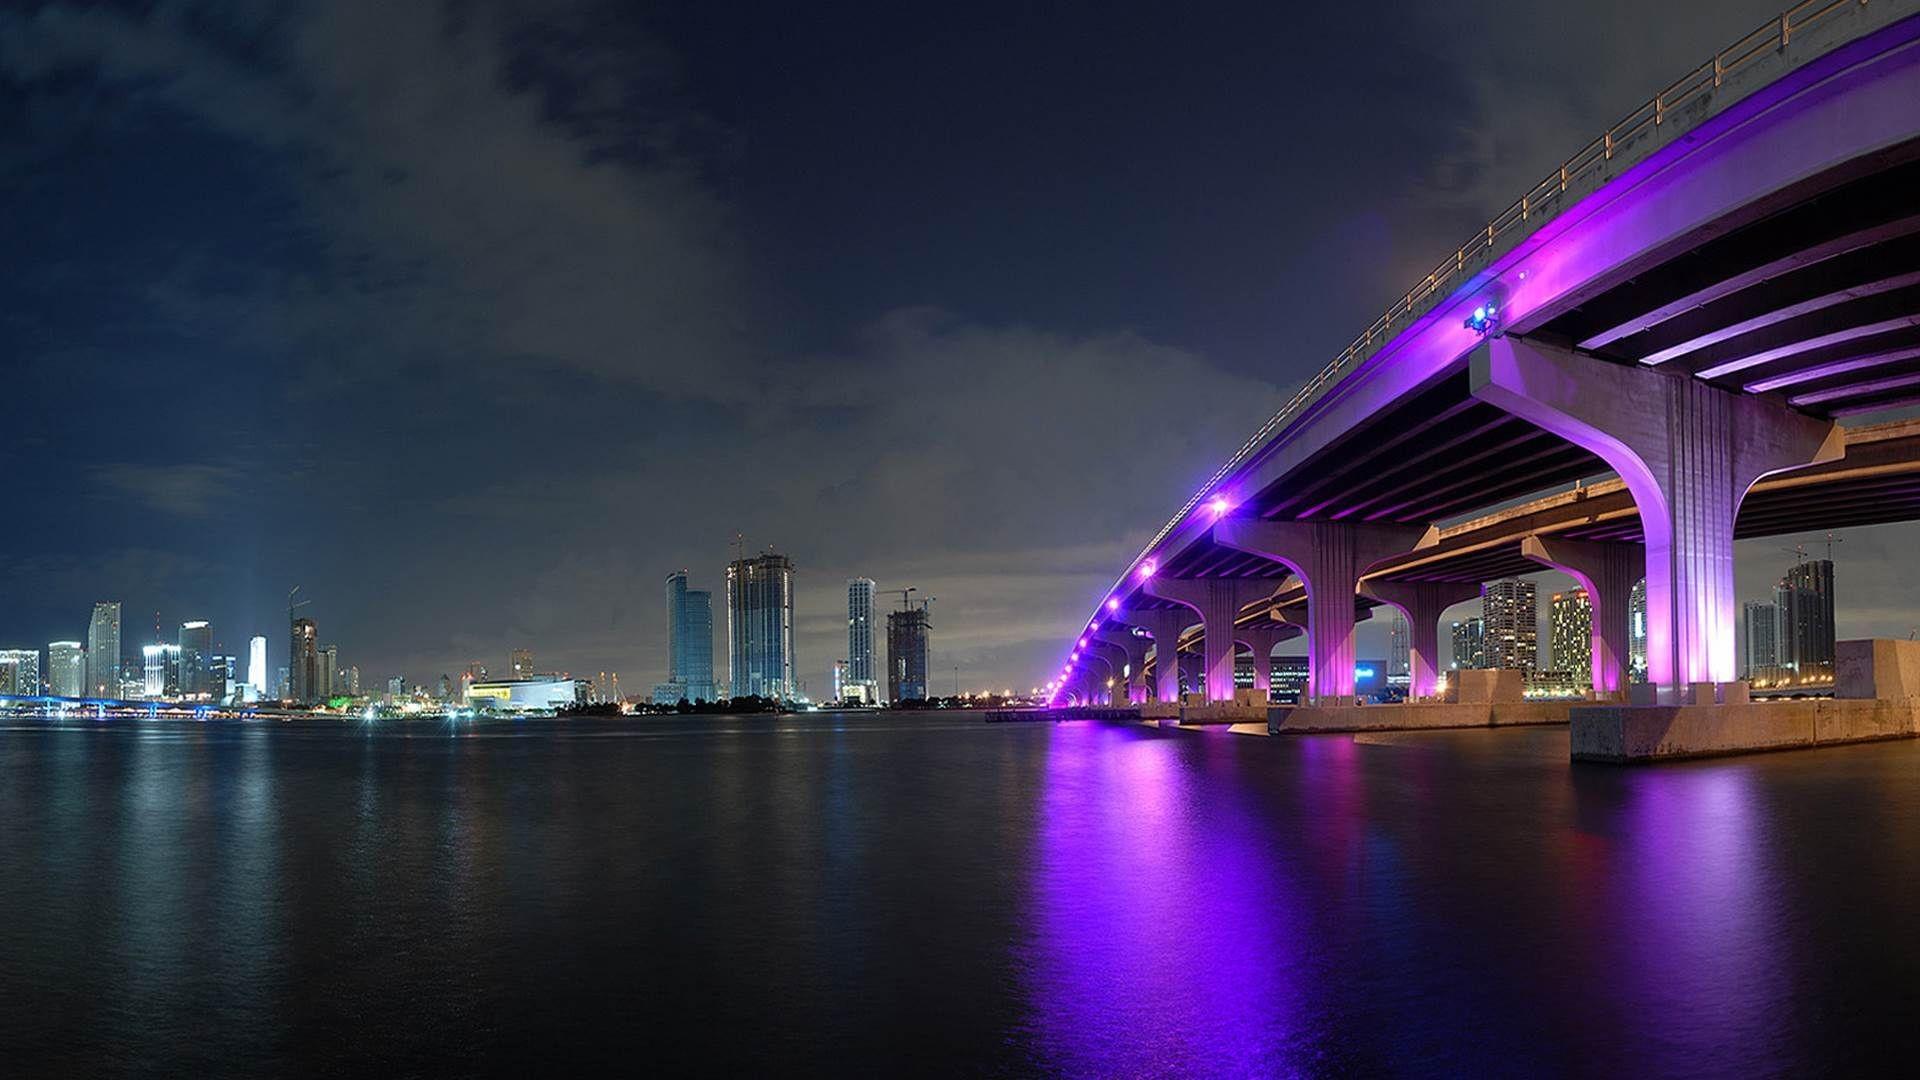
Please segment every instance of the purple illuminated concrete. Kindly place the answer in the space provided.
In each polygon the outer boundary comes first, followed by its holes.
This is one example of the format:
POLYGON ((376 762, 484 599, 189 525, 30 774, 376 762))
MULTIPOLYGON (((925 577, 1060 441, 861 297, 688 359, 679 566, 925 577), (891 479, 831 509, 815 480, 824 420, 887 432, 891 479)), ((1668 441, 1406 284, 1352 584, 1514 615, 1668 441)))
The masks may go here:
POLYGON ((1438 625, 1444 611, 1453 605, 1470 601, 1482 595, 1479 583, 1423 582, 1369 582, 1361 583, 1358 590, 1364 595, 1395 607, 1406 619, 1409 626, 1410 699, 1434 697, 1438 689, 1438 625))
POLYGON ((1277 586, 1275 581, 1224 578, 1184 579, 1158 575, 1142 584, 1143 591, 1158 598, 1183 605, 1199 616, 1203 634, 1203 668, 1200 682, 1208 702, 1230 702, 1234 700, 1234 624, 1242 609, 1271 597, 1277 586))
POLYGON ((1234 635, 1236 642, 1246 646, 1252 655, 1253 687, 1261 701, 1267 700, 1271 693, 1272 651, 1279 643, 1300 635, 1303 631, 1302 626, 1282 624, 1255 624, 1235 628, 1234 635))
POLYGON ((1213 542, 1258 555, 1286 565, 1299 577, 1308 597, 1309 691, 1315 699, 1352 698, 1355 687, 1355 593, 1361 576, 1374 564, 1412 549, 1428 530, 1420 526, 1321 521, 1280 522, 1228 517, 1214 525, 1213 542))
POLYGON ((1663 695, 1674 696, 1688 684, 1736 679, 1735 639, 1738 599, 1734 589, 1733 530, 1741 499, 1756 480, 1770 473, 1843 456, 1844 433, 1837 424, 1808 417, 1770 401, 1717 389, 1688 376, 1611 363, 1516 338, 1504 337, 1487 342, 1472 358, 1473 395, 1593 451, 1618 473, 1634 498, 1644 532, 1648 614, 1648 675, 1663 695))
MULTIPOLYGON (((1904 18, 1803 63, 1774 68, 1776 57, 1763 57, 1748 70, 1770 80, 1746 93, 1743 72, 1709 103, 1710 115, 1657 149, 1610 174, 1559 213, 1494 256, 1472 279, 1411 321, 1293 417, 1265 447, 1220 483, 1240 492, 1262 491, 1288 480, 1325 450, 1453 369, 1482 342, 1462 321, 1474 306, 1497 292, 1506 330, 1524 334, 1627 279, 1670 260, 1707 229, 1728 227, 1764 214, 1780 193, 1802 180, 1920 136, 1920 49, 1908 47, 1920 34, 1920 21, 1904 18)), ((1162 564, 1208 536, 1213 516, 1202 512, 1182 521, 1148 558, 1162 564)), ((1846 17, 1880 19, 1878 4, 1846 17)))
POLYGON ((1129 628, 1100 630, 1095 636, 1096 640, 1119 650, 1124 654, 1127 667, 1125 703, 1137 704, 1147 699, 1146 679, 1145 675, 1148 640, 1133 634, 1129 628))
POLYGON ((1123 608, 1114 614, 1116 621, 1145 629, 1153 643, 1156 658, 1154 676, 1151 686, 1151 700, 1166 703, 1176 703, 1180 700, 1178 664, 1164 661, 1175 652, 1179 635, 1192 623, 1192 616, 1184 609, 1157 610, 1123 608))
POLYGON ((1646 558, 1644 546, 1632 543, 1582 541, 1534 535, 1524 538, 1521 552, 1526 558, 1573 576, 1587 592, 1591 608, 1592 687, 1596 692, 1615 693, 1626 690, 1630 650, 1630 597, 1632 588, 1644 573, 1646 558))

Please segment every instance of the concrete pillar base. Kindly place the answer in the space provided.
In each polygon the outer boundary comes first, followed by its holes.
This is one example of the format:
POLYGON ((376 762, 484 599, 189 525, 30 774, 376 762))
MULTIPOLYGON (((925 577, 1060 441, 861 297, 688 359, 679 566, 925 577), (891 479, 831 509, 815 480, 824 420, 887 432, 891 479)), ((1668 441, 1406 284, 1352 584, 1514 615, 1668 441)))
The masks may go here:
POLYGON ((1574 707, 1570 719, 1570 748, 1573 761, 1619 764, 1728 755, 1915 737, 1920 734, 1920 699, 1891 700, 1804 699, 1730 704, 1574 707))

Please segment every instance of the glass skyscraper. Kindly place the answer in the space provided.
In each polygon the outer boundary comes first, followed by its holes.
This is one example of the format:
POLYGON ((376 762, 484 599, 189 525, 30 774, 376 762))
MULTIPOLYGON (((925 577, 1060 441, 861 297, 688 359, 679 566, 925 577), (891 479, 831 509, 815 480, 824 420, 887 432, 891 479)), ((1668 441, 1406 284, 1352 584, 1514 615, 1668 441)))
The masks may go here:
POLYGON ((855 687, 863 687, 865 699, 871 702, 875 696, 874 609, 875 581, 865 578, 856 578, 848 580, 848 651, 842 696, 855 687))
POLYGON ((180 673, 180 691, 186 698, 197 698, 210 695, 212 690, 211 664, 212 660, 212 641, 210 625, 205 619, 182 623, 178 637, 180 673))
POLYGON ((1809 560, 1792 567, 1775 589, 1775 606, 1777 610, 1775 645, 1778 665, 1797 682, 1820 682, 1832 679, 1835 651, 1835 623, 1832 561, 1826 560, 1809 560))
POLYGON ((1532 671, 1538 668, 1538 612, 1536 587, 1533 582, 1516 577, 1488 583, 1483 594, 1483 621, 1487 666, 1492 668, 1532 671))
POLYGON ((297 704, 304 705, 314 703, 319 693, 319 664, 316 625, 312 619, 296 618, 291 621, 288 692, 290 699, 297 704))
POLYGON ((930 643, 930 617, 926 606, 888 612, 887 621, 889 699, 895 702, 927 699, 929 693, 928 674, 930 643))
POLYGON ((689 571, 681 570, 667 576, 666 583, 668 650, 669 668, 667 682, 654 689, 656 703, 670 704, 682 698, 692 701, 716 701, 713 671, 712 594, 706 590, 689 589, 689 571), (663 696, 673 698, 669 701, 660 701, 663 696))
POLYGON ((1575 685, 1590 686, 1592 669, 1591 608, 1590 598, 1583 587, 1568 592, 1552 594, 1549 611, 1549 670, 1565 674, 1575 685))
POLYGON ((61 641, 48 644, 48 667, 47 676, 51 693, 56 696, 71 697, 87 696, 86 652, 79 641, 61 641))
POLYGON ((789 701, 799 695, 795 677, 793 565, 786 556, 770 552, 756 557, 738 559, 729 564, 727 579, 727 611, 731 697, 755 695, 789 701))
POLYGON ((28 696, 37 696, 41 693, 40 656, 38 649, 0 649, 0 693, 28 696))
POLYGON ((121 605, 117 602, 98 602, 94 606, 89 629, 87 649, 87 694, 107 697, 118 697, 121 678, 121 605))

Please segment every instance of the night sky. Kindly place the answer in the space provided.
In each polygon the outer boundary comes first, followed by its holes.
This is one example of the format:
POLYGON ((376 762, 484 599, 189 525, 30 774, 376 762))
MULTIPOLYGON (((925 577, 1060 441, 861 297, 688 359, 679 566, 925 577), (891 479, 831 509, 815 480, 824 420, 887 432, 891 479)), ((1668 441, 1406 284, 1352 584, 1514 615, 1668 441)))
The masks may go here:
MULTIPOLYGON (((1782 0, 1538 4, 1104 5, 333 3, 9 5, 0 14, 0 344, 9 421, 0 448, 10 511, 0 545, 0 647, 83 637, 93 600, 124 601, 127 651, 187 618, 209 618, 230 652, 262 632, 283 664, 285 591, 299 583, 322 636, 367 678, 424 681, 529 646, 543 668, 618 672, 629 694, 665 677, 663 575, 681 566, 718 593, 733 536, 788 553, 799 567, 800 674, 817 696, 844 647, 844 578, 858 574, 934 597, 936 689, 1031 686, 1136 549, 1235 446, 1416 276, 1597 130, 1777 9, 1782 0)), ((1839 552, 1841 634, 1905 634, 1920 605, 1905 562, 1917 531, 1853 529, 1839 552)), ((1792 560, 1772 541, 1742 545, 1741 587, 1753 597, 1792 560)), ((1362 629, 1361 654, 1381 652, 1377 623, 1362 629)))

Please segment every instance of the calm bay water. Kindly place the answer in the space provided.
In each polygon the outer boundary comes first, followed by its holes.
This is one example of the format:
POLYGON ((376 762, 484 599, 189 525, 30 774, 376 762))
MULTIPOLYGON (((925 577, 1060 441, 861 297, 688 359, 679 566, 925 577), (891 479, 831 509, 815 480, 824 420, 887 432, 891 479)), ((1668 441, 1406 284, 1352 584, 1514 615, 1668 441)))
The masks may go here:
POLYGON ((440 724, 14 723, 0 734, 0 1056, 9 1074, 517 1074, 564 1069, 1070 1075, 1377 1073, 1724 1075, 1860 1071, 1915 1048, 1920 950, 1920 743, 1896 743, 1644 769, 1568 766, 1565 730, 1267 739, 1094 725, 987 725, 968 718, 810 717, 440 724))

